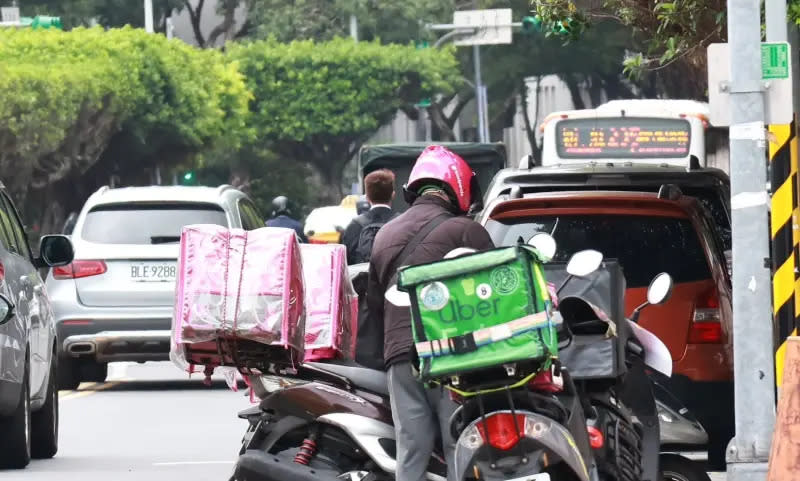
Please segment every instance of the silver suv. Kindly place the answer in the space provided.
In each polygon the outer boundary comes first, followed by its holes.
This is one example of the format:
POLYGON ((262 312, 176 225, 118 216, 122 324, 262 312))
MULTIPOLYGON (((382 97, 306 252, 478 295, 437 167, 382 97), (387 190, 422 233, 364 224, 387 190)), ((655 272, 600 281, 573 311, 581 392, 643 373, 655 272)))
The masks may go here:
POLYGON ((76 221, 71 237, 76 258, 70 265, 50 270, 46 283, 56 319, 59 344, 59 386, 63 389, 75 389, 82 381, 103 382, 107 375, 107 363, 117 361, 156 361, 168 359, 179 241, 182 227, 191 224, 215 224, 231 228, 257 229, 265 225, 255 206, 244 193, 229 186, 214 188, 203 187, 154 186, 113 189, 104 186, 88 199, 76 221))

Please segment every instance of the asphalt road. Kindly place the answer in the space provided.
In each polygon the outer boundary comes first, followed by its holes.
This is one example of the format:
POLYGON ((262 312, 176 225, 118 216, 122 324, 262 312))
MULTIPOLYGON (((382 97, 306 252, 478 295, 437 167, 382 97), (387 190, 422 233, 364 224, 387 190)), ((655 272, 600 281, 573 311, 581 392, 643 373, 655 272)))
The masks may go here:
POLYGON ((122 481, 133 480, 156 481, 226 481, 231 472, 246 422, 236 418, 236 413, 251 405, 242 392, 232 392, 219 375, 211 388, 202 384, 202 375, 194 374, 191 379, 170 363, 152 363, 143 365, 111 364, 108 382, 101 384, 84 383, 75 391, 61 391, 60 396, 61 418, 59 452, 54 459, 33 461, 25 471, 9 471, 0 473, 1 480, 40 481, 122 481))
MULTIPOLYGON (((26 470, 0 472, 0 479, 14 481, 184 481, 228 481, 246 423, 235 416, 237 412, 250 406, 249 399, 241 392, 231 392, 220 375, 211 387, 204 386, 201 375, 193 375, 191 379, 170 363, 111 364, 107 383, 84 383, 75 391, 60 392, 61 425, 59 452, 54 459, 33 461, 26 470)), ((712 473, 712 481, 725 481, 725 473, 712 473)))

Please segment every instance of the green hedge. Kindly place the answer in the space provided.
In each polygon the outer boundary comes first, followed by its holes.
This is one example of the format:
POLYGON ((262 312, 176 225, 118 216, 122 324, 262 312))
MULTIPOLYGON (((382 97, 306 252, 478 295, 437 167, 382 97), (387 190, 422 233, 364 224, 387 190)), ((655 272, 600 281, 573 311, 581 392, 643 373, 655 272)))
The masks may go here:
MULTIPOLYGON (((30 169, 35 181, 54 181, 71 167, 88 168, 104 150, 113 135, 122 130, 145 145, 151 143, 169 143, 171 151, 195 151, 221 140, 238 142, 245 128, 250 94, 235 64, 228 62, 221 53, 213 50, 198 50, 179 41, 169 41, 161 36, 130 28, 107 30, 92 28, 69 31, 0 29, 0 159, 6 169, 8 162, 18 162, 23 171, 30 169)), ((158 151, 158 145, 149 145, 152 151, 158 151)))

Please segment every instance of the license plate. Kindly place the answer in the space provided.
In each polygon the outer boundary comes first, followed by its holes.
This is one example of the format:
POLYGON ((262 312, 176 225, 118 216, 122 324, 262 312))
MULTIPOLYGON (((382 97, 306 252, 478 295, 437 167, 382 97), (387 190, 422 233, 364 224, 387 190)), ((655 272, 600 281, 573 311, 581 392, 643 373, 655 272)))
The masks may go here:
POLYGON ((132 281, 139 282, 175 282, 177 267, 175 263, 143 263, 130 265, 130 277, 132 281))
POLYGON ((551 481, 551 476, 547 473, 542 473, 533 475, 516 478, 508 481, 551 481))

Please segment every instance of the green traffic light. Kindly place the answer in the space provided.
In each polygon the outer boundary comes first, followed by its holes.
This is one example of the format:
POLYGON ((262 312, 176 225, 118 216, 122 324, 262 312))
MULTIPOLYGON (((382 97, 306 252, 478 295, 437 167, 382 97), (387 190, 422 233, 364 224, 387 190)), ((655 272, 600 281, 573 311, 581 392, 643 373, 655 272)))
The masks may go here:
POLYGON ((186 180, 188 181, 192 179, 194 175, 192 172, 187 172, 184 176, 184 180, 186 180))

